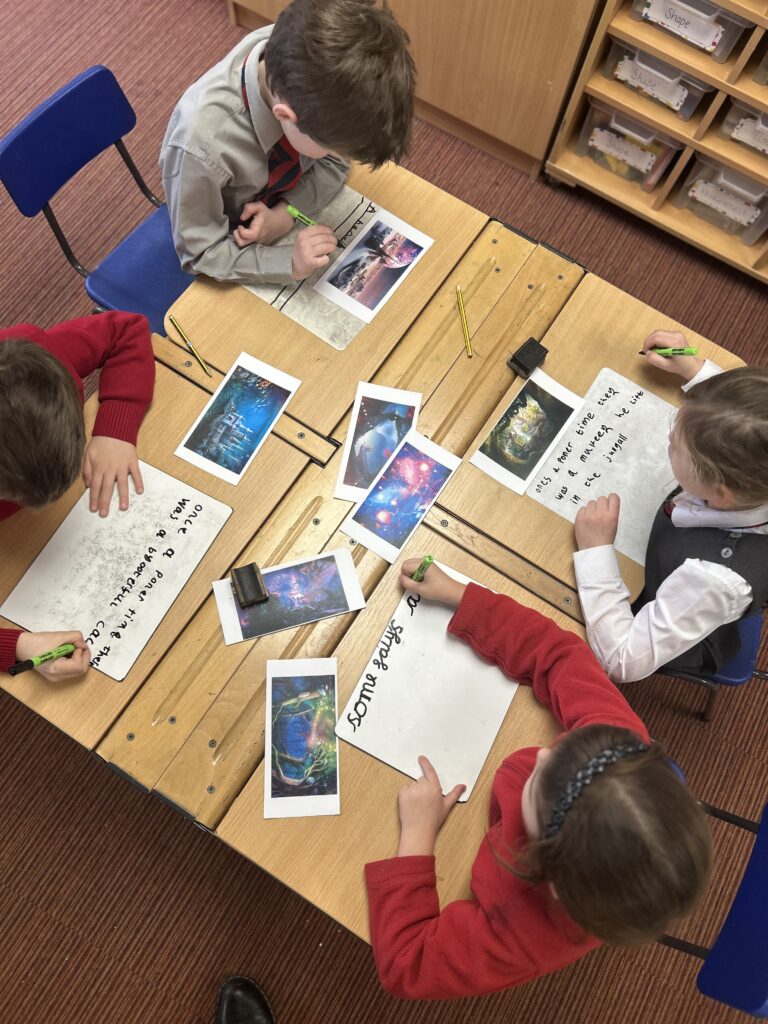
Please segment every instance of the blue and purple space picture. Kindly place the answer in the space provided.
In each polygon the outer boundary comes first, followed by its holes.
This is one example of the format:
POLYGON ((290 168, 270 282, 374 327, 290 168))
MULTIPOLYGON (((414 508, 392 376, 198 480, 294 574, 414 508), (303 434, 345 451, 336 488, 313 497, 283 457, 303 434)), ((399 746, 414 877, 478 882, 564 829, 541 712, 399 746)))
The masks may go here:
POLYGON ((400 450, 354 514, 353 519, 372 533, 393 546, 399 548, 422 519, 451 474, 451 470, 406 441, 400 450))

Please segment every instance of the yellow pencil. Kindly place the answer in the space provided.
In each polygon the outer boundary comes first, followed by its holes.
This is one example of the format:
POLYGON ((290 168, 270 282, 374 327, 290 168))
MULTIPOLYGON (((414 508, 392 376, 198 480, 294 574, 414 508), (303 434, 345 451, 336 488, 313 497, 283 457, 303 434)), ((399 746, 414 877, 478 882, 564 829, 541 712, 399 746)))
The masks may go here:
POLYGON ((203 359, 195 348, 177 320, 173 315, 169 315, 169 320, 181 337, 189 351, 195 358, 208 376, 212 378, 212 373, 203 359))
POLYGON ((471 359, 473 353, 468 328, 462 293, 461 288, 458 284, 456 290, 459 310, 464 337, 467 356, 471 359))

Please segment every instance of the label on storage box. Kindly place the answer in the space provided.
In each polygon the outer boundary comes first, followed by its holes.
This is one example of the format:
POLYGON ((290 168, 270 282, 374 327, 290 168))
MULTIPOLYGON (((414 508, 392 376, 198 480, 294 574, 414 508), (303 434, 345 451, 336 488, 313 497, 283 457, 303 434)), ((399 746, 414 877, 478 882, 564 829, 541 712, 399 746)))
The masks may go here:
POLYGON ((690 189, 688 196, 726 216, 737 223, 746 227, 754 223, 761 213, 760 209, 756 206, 713 183, 699 178, 690 189))
POLYGON ((646 174, 652 169, 656 159, 656 155, 640 146, 604 128, 595 128, 589 137, 588 145, 605 154, 618 158, 630 166, 646 174))
POLYGON ((742 118, 738 123, 731 133, 731 137, 745 143, 750 146, 764 153, 768 154, 768 129, 762 126, 758 120, 753 118, 742 118))
POLYGON ((714 51, 719 43, 724 29, 722 25, 706 19, 686 6, 665 0, 645 0, 643 18, 663 27, 700 48, 710 52, 714 51))
POLYGON ((640 66, 630 57, 624 56, 618 64, 614 74, 620 80, 663 103, 676 111, 680 110, 688 94, 688 89, 679 83, 670 81, 648 69, 640 66))

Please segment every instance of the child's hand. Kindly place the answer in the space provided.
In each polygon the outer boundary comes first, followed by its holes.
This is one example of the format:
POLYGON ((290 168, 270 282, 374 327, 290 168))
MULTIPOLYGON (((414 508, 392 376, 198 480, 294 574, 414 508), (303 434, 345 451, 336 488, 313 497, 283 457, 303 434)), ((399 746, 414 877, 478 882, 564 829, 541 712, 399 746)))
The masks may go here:
POLYGON ((652 365, 667 372, 676 374, 689 381, 696 375, 704 364, 704 360, 696 356, 673 356, 667 357, 658 355, 649 350, 656 348, 683 348, 688 346, 685 335, 678 331, 655 330, 643 341, 643 350, 646 360, 652 365))
POLYGON ((292 271, 295 281, 301 281, 305 279, 317 269, 327 266, 330 261, 330 254, 337 249, 337 240, 332 230, 328 227, 321 225, 316 225, 300 231, 294 243, 292 257, 292 271))
POLYGON ((441 602, 457 608, 463 597, 466 586, 454 580, 434 563, 429 566, 422 582, 415 582, 411 577, 422 560, 418 558, 412 558, 404 561, 401 567, 400 582, 404 589, 418 594, 427 599, 441 602))
POLYGON ((607 497, 602 496, 595 500, 590 501, 577 512, 575 523, 575 534, 578 550, 614 543, 617 531, 620 508, 620 498, 618 494, 612 493, 607 497))
POLYGON ((16 657, 18 661, 24 661, 35 655, 43 654, 65 643, 74 643, 77 650, 69 657, 64 657, 38 666, 35 671, 50 681, 54 682, 79 676, 86 672, 89 667, 91 654, 81 632, 25 632, 20 635, 16 648, 16 657))
POLYGON ((407 783, 399 792, 398 803, 401 826, 401 838, 397 856, 432 855, 437 835, 449 813, 466 788, 463 784, 456 785, 447 795, 443 796, 439 779, 434 768, 425 756, 419 756, 419 764, 423 774, 420 779, 407 783))
POLYGON ((143 483, 135 446, 127 442, 104 436, 92 437, 85 451, 83 476, 86 487, 90 488, 90 500, 89 507, 91 512, 98 511, 101 518, 108 515, 115 482, 117 482, 119 497, 119 507, 121 511, 127 510, 129 503, 128 476, 133 478, 136 494, 143 494, 143 483))
POLYGON ((233 236, 238 246, 243 247, 255 243, 265 245, 271 244, 283 237, 292 229, 294 222, 293 218, 287 213, 286 204, 280 203, 271 209, 261 202, 249 202, 243 208, 240 220, 245 223, 238 226, 233 232, 233 236))

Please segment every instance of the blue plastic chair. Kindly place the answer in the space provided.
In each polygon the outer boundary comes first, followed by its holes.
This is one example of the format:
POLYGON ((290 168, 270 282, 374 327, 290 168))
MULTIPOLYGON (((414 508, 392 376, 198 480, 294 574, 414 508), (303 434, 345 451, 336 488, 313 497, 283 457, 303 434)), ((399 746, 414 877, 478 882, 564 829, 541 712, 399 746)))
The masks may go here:
POLYGON ((690 673, 662 667, 657 673, 672 678, 681 678, 705 687, 708 689, 707 701, 702 715, 706 722, 712 719, 716 700, 720 686, 736 686, 744 684, 754 677, 768 680, 768 673, 756 670, 756 663, 761 640, 762 614, 757 614, 740 619, 738 623, 741 646, 739 652, 716 674, 710 675, 690 673))
POLYGON ((697 976, 697 987, 703 995, 761 1019, 768 1017, 768 804, 764 809, 759 824, 702 802, 703 809, 713 817, 723 820, 755 834, 756 838, 744 875, 729 912, 711 950, 666 934, 657 940, 662 944, 703 959, 704 963, 697 976))
POLYGON ((757 834, 747 867, 731 908, 715 942, 698 975, 697 986, 702 994, 760 1018, 768 1018, 768 806, 765 807, 759 824, 736 822, 757 834))
POLYGON ((85 289, 99 309, 119 309, 146 314, 153 331, 164 334, 163 320, 167 310, 194 278, 182 270, 175 250, 166 206, 149 190, 121 139, 135 127, 136 115, 112 72, 102 65, 87 69, 42 103, 0 141, 0 178, 21 214, 31 218, 43 212, 70 265, 85 278, 85 289), (111 144, 115 146, 142 193, 156 209, 151 215, 119 243, 93 271, 86 270, 74 254, 49 204, 51 199, 68 180, 111 144))

